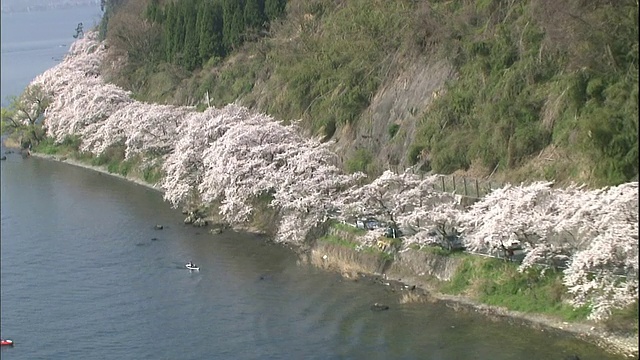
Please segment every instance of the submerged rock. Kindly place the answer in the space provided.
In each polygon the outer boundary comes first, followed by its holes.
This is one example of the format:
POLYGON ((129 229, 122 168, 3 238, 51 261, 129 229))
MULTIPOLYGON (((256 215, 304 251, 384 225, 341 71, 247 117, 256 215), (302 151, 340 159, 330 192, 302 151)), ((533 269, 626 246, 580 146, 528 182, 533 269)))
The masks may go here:
POLYGON ((204 227, 208 225, 207 221, 201 218, 197 218, 193 223, 193 226, 200 227, 204 227))
POLYGON ((376 303, 375 303, 369 308, 373 311, 381 311, 388 310, 389 308, 389 306, 384 304, 376 303))

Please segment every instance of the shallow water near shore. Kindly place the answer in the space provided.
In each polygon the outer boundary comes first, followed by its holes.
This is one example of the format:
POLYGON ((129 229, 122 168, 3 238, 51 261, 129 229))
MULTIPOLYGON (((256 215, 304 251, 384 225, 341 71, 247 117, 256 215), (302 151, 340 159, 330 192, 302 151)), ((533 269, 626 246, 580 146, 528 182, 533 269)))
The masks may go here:
POLYGON ((114 177, 62 163, 10 154, 1 164, 1 272, 2 336, 15 340, 15 347, 2 349, 3 359, 173 359, 233 358, 244 359, 560 359, 575 353, 582 359, 618 359, 596 347, 562 334, 551 334, 501 322, 492 322, 480 315, 455 312, 439 304, 398 304, 398 295, 386 287, 363 281, 356 282, 343 279, 338 275, 297 263, 297 256, 290 250, 266 243, 261 236, 229 232, 217 236, 183 224, 183 215, 163 201, 159 192, 114 177), (373 302, 389 304, 390 310, 375 313, 369 309, 373 302), (183 265, 191 259, 202 268, 199 272, 189 272, 183 265), (163 224, 163 230, 155 230, 155 224, 163 224))

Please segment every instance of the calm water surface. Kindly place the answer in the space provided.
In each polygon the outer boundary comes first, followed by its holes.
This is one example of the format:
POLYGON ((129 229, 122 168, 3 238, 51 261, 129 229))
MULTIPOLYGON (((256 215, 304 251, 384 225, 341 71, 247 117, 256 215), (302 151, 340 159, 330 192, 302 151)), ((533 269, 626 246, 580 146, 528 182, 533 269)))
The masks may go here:
POLYGON ((11 154, 1 164, 1 336, 14 339, 16 346, 0 350, 3 359, 560 359, 575 352, 583 359, 611 359, 594 347, 569 338, 486 320, 473 314, 460 314, 438 305, 399 304, 397 294, 389 292, 384 286, 342 280, 338 275, 299 264, 292 251, 273 245, 268 245, 258 236, 228 232, 217 236, 182 224, 184 216, 164 203, 158 192, 106 175, 56 162, 11 154), (372 312, 368 307, 375 301, 390 304, 390 311, 372 312), (201 266, 200 272, 190 272, 183 267, 189 259, 201 266), (164 224, 164 230, 154 230, 154 224, 164 224))
POLYGON ((61 9, 53 9, 45 11, 2 13, 0 21, 1 29, 0 33, 1 39, 0 77, 1 81, 0 92, 0 98, 2 106, 8 105, 7 97, 19 95, 35 76, 56 65, 65 55, 74 40, 73 36, 78 23, 82 22, 85 32, 98 23, 101 15, 100 7, 95 4, 61 9))

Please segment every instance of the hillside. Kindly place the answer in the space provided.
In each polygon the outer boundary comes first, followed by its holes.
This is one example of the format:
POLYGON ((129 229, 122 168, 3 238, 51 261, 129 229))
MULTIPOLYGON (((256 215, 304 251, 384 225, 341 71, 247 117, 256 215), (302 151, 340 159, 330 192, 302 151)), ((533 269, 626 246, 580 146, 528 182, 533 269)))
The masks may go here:
MULTIPOLYGON (((638 7, 635 1, 569 1, 560 3, 546 0, 510 1, 311 1, 289 0, 282 14, 260 25, 242 27, 237 41, 214 56, 202 59, 200 65, 191 64, 187 47, 166 58, 168 43, 166 16, 169 2, 156 0, 117 1, 107 12, 102 26, 111 42, 113 58, 110 80, 134 92, 139 100, 162 103, 206 106, 206 102, 219 107, 233 101, 285 121, 299 120, 309 134, 335 140, 345 169, 378 174, 389 168, 416 166, 426 172, 462 174, 505 181, 555 180, 560 183, 574 181, 596 186, 620 184, 638 178, 638 7)), ((221 25, 220 49, 226 42, 226 29, 221 25)), ((212 1, 225 11, 226 1, 212 1)), ((190 0, 196 10, 202 0, 190 0)))

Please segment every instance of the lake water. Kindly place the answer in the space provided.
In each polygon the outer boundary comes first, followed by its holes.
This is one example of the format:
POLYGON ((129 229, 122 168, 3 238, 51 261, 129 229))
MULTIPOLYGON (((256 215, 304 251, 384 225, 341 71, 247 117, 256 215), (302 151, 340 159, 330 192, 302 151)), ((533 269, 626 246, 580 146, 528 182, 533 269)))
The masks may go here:
MULTIPOLYGON (((0 164, 1 336, 15 340, 15 347, 0 349, 2 359, 409 359, 561 359, 570 354, 579 354, 582 359, 617 359, 573 338, 493 321, 474 314, 457 313, 439 304, 398 304, 398 294, 381 285, 344 280, 338 275, 300 264, 294 252, 265 242, 260 236, 232 232, 216 235, 183 224, 184 215, 168 206, 156 191, 106 175, 59 162, 10 154, 0 164), (373 312, 369 306, 375 302, 390 304, 389 311, 373 312), (191 259, 202 268, 194 273, 183 267, 191 259), (156 231, 155 224, 164 224, 164 229, 156 231)), ((58 35, 42 32, 42 40, 33 37, 24 48, 36 48, 35 43, 51 44, 62 42, 58 35)), ((45 65, 52 49, 43 45, 43 51, 33 51, 33 64, 45 65)), ((36 75, 23 66, 13 67, 12 79, 27 79, 36 75)), ((73 8, 54 15, 72 19, 72 31, 78 21, 73 8)), ((3 13, 3 62, 5 55, 5 17, 3 13)), ((14 49, 21 49, 20 40, 8 41, 14 49)), ((2 75, 3 90, 17 84, 6 84, 2 75)))
POLYGON ((42 11, 2 13, 0 23, 1 33, 0 96, 2 106, 8 105, 7 97, 19 95, 34 77, 57 64, 67 52, 71 44, 74 40, 73 36, 78 23, 82 22, 85 31, 98 24, 101 15, 100 6, 92 5, 42 11))

